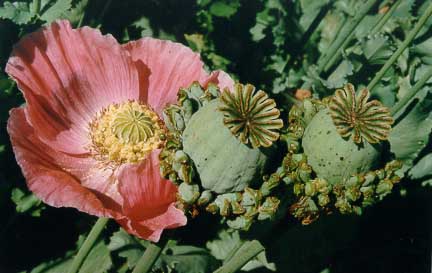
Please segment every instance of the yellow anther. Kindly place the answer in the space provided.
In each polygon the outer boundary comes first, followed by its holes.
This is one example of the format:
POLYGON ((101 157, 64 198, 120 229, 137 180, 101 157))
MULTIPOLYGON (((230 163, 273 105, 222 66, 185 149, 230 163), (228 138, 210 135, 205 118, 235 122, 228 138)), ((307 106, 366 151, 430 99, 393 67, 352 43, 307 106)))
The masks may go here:
POLYGON ((165 135, 165 130, 162 122, 156 113, 147 106, 134 101, 128 101, 120 104, 112 104, 99 113, 90 125, 90 134, 92 142, 92 151, 97 159, 109 164, 135 163, 145 159, 148 154, 153 150, 159 148, 163 144, 164 140, 161 136, 165 135))

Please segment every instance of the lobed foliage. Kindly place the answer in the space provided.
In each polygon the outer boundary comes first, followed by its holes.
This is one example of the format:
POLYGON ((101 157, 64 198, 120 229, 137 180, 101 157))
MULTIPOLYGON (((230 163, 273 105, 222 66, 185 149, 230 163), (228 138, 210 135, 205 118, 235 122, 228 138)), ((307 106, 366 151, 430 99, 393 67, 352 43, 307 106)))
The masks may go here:
MULTIPOLYGON (((281 116, 285 121, 298 89, 310 90, 318 98, 323 98, 349 82, 361 89, 365 87, 389 57, 398 49, 429 2, 418 0, 388 1, 371 1, 371 8, 360 18, 362 4, 367 1, 345 0, 299 0, 293 1, 271 0, 186 0, 182 1, 98 0, 12 0, 0 2, 0 213, 0 272, 65 272, 76 249, 80 246, 94 219, 71 209, 53 209, 45 206, 26 189, 25 182, 15 161, 5 127, 9 109, 21 105, 24 101, 20 92, 3 71, 13 45, 24 35, 59 18, 70 20, 75 27, 87 25, 100 28, 103 33, 112 33, 117 40, 124 42, 149 36, 181 42, 200 53, 209 70, 224 69, 242 82, 249 82, 268 92, 282 110, 281 116), (351 32, 352 21, 359 20, 351 32)), ((362 217, 333 215, 304 228, 291 218, 284 218, 265 235, 268 223, 257 225, 247 235, 229 231, 216 219, 205 216, 193 220, 188 227, 175 231, 178 241, 169 241, 155 267, 155 272, 212 272, 254 235, 261 236, 268 249, 244 266, 243 271, 317 272, 429 272, 430 266, 432 159, 431 139, 432 121, 431 78, 423 85, 405 111, 399 111, 395 117, 402 120, 391 132, 392 153, 405 161, 406 175, 398 188, 380 204, 366 211, 362 217)), ((413 41, 371 91, 371 95, 389 107, 394 106, 432 67, 432 18, 430 18, 413 41)), ((148 244, 129 235, 112 223, 85 261, 80 273, 130 272, 148 244)))

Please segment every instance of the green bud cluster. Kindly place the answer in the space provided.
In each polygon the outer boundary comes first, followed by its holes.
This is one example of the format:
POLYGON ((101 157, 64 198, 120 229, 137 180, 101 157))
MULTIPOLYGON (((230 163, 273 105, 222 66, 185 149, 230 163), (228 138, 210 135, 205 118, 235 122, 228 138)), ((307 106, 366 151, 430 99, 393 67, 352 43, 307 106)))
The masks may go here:
MULTIPOLYGON (((265 220, 274 217, 280 202, 278 198, 271 195, 272 191, 279 186, 282 178, 278 172, 264 178, 260 188, 256 190, 247 184, 236 190, 225 192, 218 192, 217 188, 206 187, 202 180, 203 173, 197 172, 195 163, 185 150, 185 133, 187 127, 196 112, 204 108, 213 110, 213 104, 220 98, 220 92, 217 86, 210 84, 204 89, 196 81, 188 88, 180 89, 177 104, 167 106, 163 111, 163 115, 168 131, 166 143, 160 154, 160 171, 162 176, 178 185, 178 206, 193 217, 204 211, 224 217, 231 228, 247 230, 255 220, 265 220)), ((196 150, 188 152, 194 154, 196 150)), ((234 135, 232 140, 237 141, 234 135)), ((192 133, 186 131, 187 135, 192 133)), ((260 160, 256 159, 255 164, 260 160)))
POLYGON ((289 123, 287 131, 280 137, 285 140, 288 148, 288 152, 283 162, 286 173, 284 181, 289 185, 292 185, 292 190, 296 199, 290 207, 290 213, 296 218, 306 225, 318 219, 320 215, 327 214, 337 211, 343 214, 349 213, 362 214, 362 209, 375 203, 383 198, 390 193, 395 183, 399 182, 400 178, 396 173, 402 166, 401 162, 396 160, 387 163, 384 168, 357 173, 350 174, 341 179, 334 179, 334 176, 329 176, 330 180, 316 172, 311 165, 300 144, 304 136, 305 129, 311 122, 317 113, 321 113, 325 110, 328 99, 321 101, 308 99, 303 101, 301 105, 296 105, 291 108, 289 115, 289 123))

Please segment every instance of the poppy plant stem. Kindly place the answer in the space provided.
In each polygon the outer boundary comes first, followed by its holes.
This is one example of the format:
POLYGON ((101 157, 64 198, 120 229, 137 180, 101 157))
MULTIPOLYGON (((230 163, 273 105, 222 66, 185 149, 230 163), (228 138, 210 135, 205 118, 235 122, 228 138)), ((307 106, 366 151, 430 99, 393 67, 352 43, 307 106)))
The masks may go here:
POLYGON ((133 270, 132 273, 145 273, 149 272, 156 261, 159 257, 162 251, 162 247, 152 243, 149 244, 149 245, 133 270))
POLYGON ((231 273, 238 272, 244 265, 255 257, 260 253, 265 250, 262 244, 256 240, 252 240, 254 241, 245 242, 236 252, 232 258, 228 260, 225 264, 213 273, 231 273))
POLYGON ((92 228, 89 234, 83 244, 80 248, 77 254, 74 258, 70 267, 68 273, 74 273, 78 272, 82 264, 96 241, 101 233, 103 229, 106 225, 109 219, 107 218, 99 218, 95 224, 92 228))
MULTIPOLYGON (((325 64, 324 71, 327 72, 340 58, 342 53, 351 41, 354 36, 354 30, 345 40, 338 51, 331 57, 326 65, 325 64)), ((401 2, 403 0, 399 0, 395 3, 394 3, 390 10, 383 15, 378 21, 376 25, 373 27, 371 33, 368 35, 373 35, 381 29, 382 27, 388 20, 390 18, 401 2)))
POLYGON ((34 9, 35 13, 39 15, 41 4, 41 0, 34 0, 33 5, 34 3, 34 9))
POLYGON ((416 83, 408 92, 405 96, 396 103, 391 109, 391 113, 394 117, 399 116, 398 113, 401 110, 414 98, 417 93, 432 76, 432 67, 426 71, 426 72, 416 83))
POLYGON ((384 75, 391 66, 409 45, 419 32, 428 19, 432 14, 432 2, 429 5, 413 28, 409 33, 406 38, 396 51, 378 72, 372 80, 366 88, 371 91, 384 75))
POLYGON ((397 0, 396 2, 392 4, 391 8, 379 19, 377 23, 372 29, 370 33, 370 35, 373 35, 380 31, 381 29, 387 22, 391 17, 398 7, 402 2, 402 0, 397 0))
POLYGON ((336 39, 326 51, 325 57, 318 61, 318 74, 322 74, 321 73, 332 57, 337 54, 341 50, 343 45, 345 41, 350 39, 354 33, 354 31, 359 24, 369 11, 379 0, 369 0, 363 4, 358 12, 354 17, 348 24, 350 24, 342 29, 340 35, 338 35, 336 39))

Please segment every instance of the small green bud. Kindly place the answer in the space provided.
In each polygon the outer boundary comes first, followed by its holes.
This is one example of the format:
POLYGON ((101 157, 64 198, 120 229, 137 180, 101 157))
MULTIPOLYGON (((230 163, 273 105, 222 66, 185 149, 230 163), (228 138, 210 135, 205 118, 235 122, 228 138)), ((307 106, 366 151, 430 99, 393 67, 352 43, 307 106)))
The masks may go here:
POLYGON ((345 196, 347 199, 348 200, 354 202, 358 200, 361 196, 361 192, 360 192, 359 188, 353 187, 346 189, 345 196))
POLYGON ((303 193, 305 186, 304 184, 299 183, 295 183, 293 189, 294 194, 297 195, 301 195, 303 193))
POLYGON ((232 203, 231 201, 232 213, 237 215, 242 214, 244 214, 246 211, 246 209, 241 206, 239 202, 233 201, 232 203))
POLYGON ((323 194, 329 194, 331 190, 331 186, 325 179, 319 178, 315 178, 317 179, 312 180, 312 182, 317 190, 319 192, 323 194))
POLYGON ((298 174, 298 176, 302 182, 307 182, 310 180, 312 172, 312 168, 305 162, 301 162, 298 169, 297 168, 298 174))
POLYGON ((242 198, 242 205, 245 206, 256 206, 261 202, 262 196, 261 192, 259 190, 255 190, 251 188, 247 187, 248 188, 245 188, 242 198))
POLYGON ((192 168, 190 160, 186 153, 181 150, 177 150, 174 156, 172 167, 177 173, 180 179, 187 183, 191 183, 193 175, 193 168, 192 168))
POLYGON ((375 181, 376 177, 376 176, 375 172, 368 172, 364 177, 364 179, 363 186, 367 186, 371 184, 375 181))
POLYGON ((316 190, 313 184, 314 183, 308 182, 306 184, 305 182, 304 189, 305 195, 312 197, 313 196, 316 194, 316 190))
POLYGON ((284 158, 282 164, 283 168, 285 172, 286 173, 290 173, 288 172, 292 171, 296 169, 298 165, 296 161, 293 158, 292 154, 290 153, 288 153, 284 158))
POLYGON ((188 204, 193 204, 199 197, 200 196, 199 187, 198 185, 191 185, 184 182, 182 183, 181 183, 178 189, 181 201, 188 204))
POLYGON ((296 218, 301 220, 303 225, 305 225, 309 224, 318 218, 319 209, 318 208, 313 200, 309 197, 304 196, 300 198, 298 202, 294 204, 290 207, 290 211, 293 215, 296 218))
POLYGON ((335 207, 343 214, 347 214, 352 212, 352 207, 350 203, 345 198, 341 197, 342 198, 338 198, 335 204, 335 207))
POLYGON ((311 99, 306 99, 304 100, 303 101, 303 110, 304 108, 303 120, 306 125, 308 125, 319 110, 317 105, 314 104, 311 99))
POLYGON ((389 180, 387 179, 383 179, 385 180, 380 181, 377 186, 376 191, 377 194, 382 198, 386 195, 390 193, 393 187, 393 183, 389 180))
POLYGON ((319 194, 318 197, 318 204, 322 207, 324 207, 328 205, 330 201, 330 200, 329 196, 326 194, 319 194))
POLYGON ((213 198, 213 195, 211 191, 207 190, 206 190, 202 192, 197 202, 198 205, 200 206, 204 206, 210 202, 213 198))
POLYGON ((224 217, 226 217, 230 215, 232 209, 231 208, 231 204, 228 199, 224 199, 223 202, 222 208, 221 206, 220 209, 220 215, 224 217))
POLYGON ((182 110, 179 106, 175 105, 170 105, 163 110, 162 115, 163 118, 166 126, 170 131, 183 131, 185 127, 185 122, 182 115, 182 110))
POLYGON ((228 220, 227 223, 230 228, 241 230, 245 230, 245 231, 249 229, 253 222, 253 219, 246 217, 242 215, 237 217, 233 220, 228 220))
POLYGON ((177 173, 173 172, 170 172, 168 176, 168 180, 169 180, 175 183, 178 183, 178 177, 177 173))
POLYGON ((298 122, 294 122, 296 123, 291 123, 289 127, 288 126, 289 135, 291 138, 296 139, 300 139, 303 135, 305 128, 298 122))
POLYGON ((289 133, 282 139, 284 139, 287 145, 289 153, 296 153, 298 152, 300 148, 300 144, 298 138, 294 135, 290 133, 289 133))
POLYGON ((280 201, 278 198, 274 197, 267 197, 262 205, 259 209, 258 220, 263 220, 273 218, 275 214, 280 203, 280 201))
POLYGON ((380 181, 381 180, 384 179, 386 175, 385 176, 385 171, 383 169, 379 169, 375 171, 376 175, 380 181))
POLYGON ((219 207, 214 203, 209 204, 206 208, 206 212, 207 211, 210 213, 215 214, 219 212, 219 207))
POLYGON ((273 173, 269 178, 267 178, 261 186, 260 190, 263 196, 268 196, 274 188, 278 186, 281 180, 281 178, 277 173, 273 173))
POLYGON ((293 105, 290 110, 289 113, 288 118, 289 124, 294 123, 301 119, 303 115, 303 111, 299 106, 295 105, 293 105))

